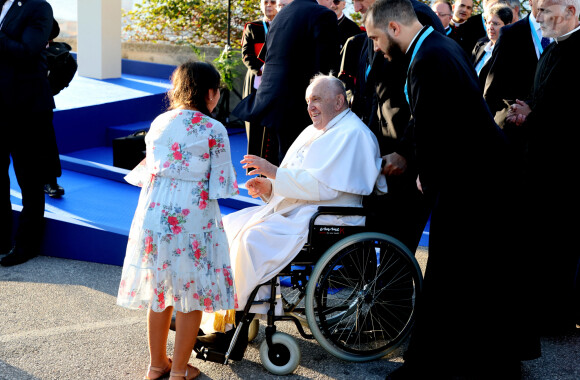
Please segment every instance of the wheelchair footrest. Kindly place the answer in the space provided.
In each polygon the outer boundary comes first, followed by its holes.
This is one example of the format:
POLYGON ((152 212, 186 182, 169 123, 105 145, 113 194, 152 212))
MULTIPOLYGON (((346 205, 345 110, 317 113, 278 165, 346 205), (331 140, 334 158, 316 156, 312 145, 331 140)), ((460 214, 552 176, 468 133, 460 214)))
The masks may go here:
POLYGON ((210 349, 203 347, 205 348, 199 349, 201 350, 196 350, 197 353, 196 358, 206 361, 209 361, 221 364, 226 364, 225 354, 221 352, 210 349))

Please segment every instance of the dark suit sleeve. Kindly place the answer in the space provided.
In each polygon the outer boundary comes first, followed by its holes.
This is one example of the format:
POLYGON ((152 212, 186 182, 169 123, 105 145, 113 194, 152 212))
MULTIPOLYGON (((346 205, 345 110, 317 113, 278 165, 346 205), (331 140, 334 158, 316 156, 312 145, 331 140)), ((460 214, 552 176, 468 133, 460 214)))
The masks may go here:
POLYGON ((313 42, 314 48, 313 47, 314 57, 305 57, 306 59, 310 58, 314 64, 313 67, 318 68, 318 71, 322 73, 328 74, 332 68, 336 65, 336 58, 338 55, 338 38, 337 40, 338 30, 336 15, 333 11, 329 11, 323 13, 317 20, 314 26, 313 42))
POLYGON ((52 9, 48 3, 41 2, 35 7, 28 8, 28 15, 22 15, 23 19, 22 21, 26 23, 23 27, 22 36, 20 40, 13 38, 7 33, 0 31, 0 56, 4 59, 9 59, 21 62, 25 62, 32 58, 38 57, 45 49, 48 42, 48 38, 53 27, 53 18, 52 9))
POLYGON ((253 24, 249 23, 245 26, 243 34, 241 51, 242 55, 242 60, 245 66, 256 76, 264 64, 256 55, 254 47, 255 43, 262 43, 265 41, 256 41, 255 34, 253 31, 257 26, 253 24))

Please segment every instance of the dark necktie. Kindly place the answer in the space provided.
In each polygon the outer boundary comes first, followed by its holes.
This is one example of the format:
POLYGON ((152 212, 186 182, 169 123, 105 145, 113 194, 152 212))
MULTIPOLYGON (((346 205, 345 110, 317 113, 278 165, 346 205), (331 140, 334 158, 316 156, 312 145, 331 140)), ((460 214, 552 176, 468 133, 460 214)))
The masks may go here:
POLYGON ((541 40, 541 45, 543 50, 547 49, 546 48, 550 43, 550 39, 548 38, 543 37, 541 40))

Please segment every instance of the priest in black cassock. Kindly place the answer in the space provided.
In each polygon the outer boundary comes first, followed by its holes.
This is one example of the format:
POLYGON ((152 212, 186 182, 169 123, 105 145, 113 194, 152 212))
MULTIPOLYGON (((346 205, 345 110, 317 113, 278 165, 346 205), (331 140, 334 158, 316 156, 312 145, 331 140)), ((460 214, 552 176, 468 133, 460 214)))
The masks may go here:
POLYGON ((414 143, 417 169, 422 190, 432 204, 428 259, 422 292, 416 302, 416 319, 403 366, 388 377, 394 379, 441 379, 454 377, 520 379, 520 360, 535 358, 539 355, 539 340, 523 329, 519 322, 527 316, 528 309, 521 294, 527 290, 517 266, 526 253, 517 249, 514 237, 509 234, 513 219, 511 202, 516 193, 511 183, 512 168, 505 137, 493 118, 482 96, 477 77, 472 65, 455 42, 418 21, 409 0, 377 0, 368 13, 365 24, 369 36, 389 60, 404 62, 407 69, 405 92, 412 116, 410 137, 414 143), (452 117, 441 109, 440 97, 449 82, 456 83, 458 87, 446 101, 453 105, 452 117), (493 351, 493 361, 488 359, 493 351), (496 349, 499 341, 502 349, 496 349))
POLYGON ((580 5, 579 0, 539 0, 537 20, 540 24, 544 36, 556 40, 546 48, 538 63, 531 98, 527 104, 519 100, 511 108, 506 120, 522 125, 527 131, 529 138, 527 153, 527 184, 524 190, 529 191, 530 235, 534 245, 531 258, 536 259, 537 267, 535 277, 541 332, 545 334, 559 334, 574 331, 579 318, 578 278, 579 252, 576 248, 578 197, 575 186, 570 186, 569 180, 574 177, 579 165, 577 142, 579 137, 577 108, 580 103, 578 67, 580 60, 580 25, 579 21, 580 5))
POLYGON ((335 13, 329 9, 320 5, 314 0, 294 0, 280 11, 272 22, 266 40, 266 49, 265 62, 261 82, 257 92, 243 99, 231 113, 245 121, 260 124, 271 129, 278 140, 279 150, 277 158, 281 161, 290 145, 310 122, 304 97, 304 92, 313 76, 320 72, 328 74, 338 53, 336 40, 337 30, 337 18, 335 13))

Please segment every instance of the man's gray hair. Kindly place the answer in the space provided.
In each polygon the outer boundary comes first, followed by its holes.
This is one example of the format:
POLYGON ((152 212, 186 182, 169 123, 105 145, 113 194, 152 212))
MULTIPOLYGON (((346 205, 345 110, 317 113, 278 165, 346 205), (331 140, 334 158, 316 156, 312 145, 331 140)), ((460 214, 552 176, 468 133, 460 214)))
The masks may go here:
POLYGON ((555 0, 553 1, 557 4, 568 6, 574 6, 575 10, 575 15, 577 18, 580 14, 580 0, 555 0))
POLYGON ((409 0, 377 0, 368 10, 365 15, 365 22, 370 20, 370 21, 374 27, 385 31, 391 21, 395 21, 403 25, 409 25, 418 20, 412 4, 409 0))
POLYGON ((346 103, 347 98, 346 89, 344 83, 339 79, 331 75, 327 75, 325 74, 319 73, 312 78, 310 82, 311 86, 315 82, 320 81, 318 80, 323 80, 327 81, 333 93, 333 96, 342 95, 346 103))

